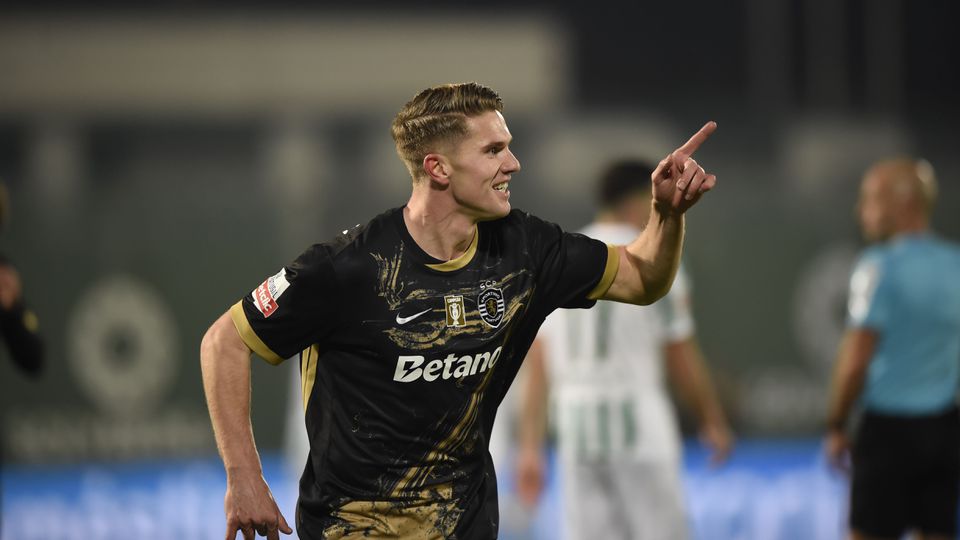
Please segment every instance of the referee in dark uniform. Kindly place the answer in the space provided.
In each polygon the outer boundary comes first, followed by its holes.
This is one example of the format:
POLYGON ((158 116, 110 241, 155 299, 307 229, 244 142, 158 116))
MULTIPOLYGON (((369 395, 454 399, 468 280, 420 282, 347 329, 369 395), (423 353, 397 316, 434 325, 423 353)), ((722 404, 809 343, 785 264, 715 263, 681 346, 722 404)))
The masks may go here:
POLYGON ((495 91, 475 83, 432 87, 417 94, 393 120, 393 136, 414 183, 409 201, 327 242, 310 248, 242 298, 207 331, 200 350, 204 384, 219 449, 227 472, 226 537, 262 535, 272 539, 291 531, 263 479, 249 419, 250 351, 274 363, 295 355, 300 361, 305 422, 311 448, 301 481, 296 520, 297 533, 304 539, 376 538, 495 539, 498 526, 496 480, 487 445, 496 411, 544 317, 559 307, 585 308, 602 299, 649 304, 667 293, 676 271, 682 246, 684 214, 717 181, 689 157, 716 127, 712 122, 659 164, 653 178, 655 208, 646 231, 628 246, 608 246, 511 208, 509 186, 520 165, 509 146, 512 138, 501 111, 502 103, 495 91))

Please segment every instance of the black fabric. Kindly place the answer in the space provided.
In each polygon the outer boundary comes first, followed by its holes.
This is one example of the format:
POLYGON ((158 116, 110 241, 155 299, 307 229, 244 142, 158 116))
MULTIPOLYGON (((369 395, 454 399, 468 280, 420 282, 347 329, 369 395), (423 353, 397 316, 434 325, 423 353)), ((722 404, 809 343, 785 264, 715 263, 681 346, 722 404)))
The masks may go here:
POLYGON ((916 529, 926 533, 955 537, 957 532, 958 504, 960 500, 960 414, 956 407, 940 414, 929 416, 897 416, 867 412, 858 428, 853 451, 853 477, 851 495, 850 521, 852 529, 871 536, 898 538, 907 530, 916 529))
POLYGON ((37 377, 43 368, 44 352, 44 345, 40 335, 27 326, 26 321, 29 313, 22 302, 17 302, 8 310, 0 310, 0 333, 14 363, 24 372, 37 377))
MULTIPOLYGON (((0 309, 0 335, 13 361, 23 372, 33 376, 39 376, 44 367, 44 344, 40 335, 28 323, 28 318, 36 318, 27 308, 22 298, 16 301, 9 309, 0 309)), ((0 265, 12 267, 12 263, 0 253, 0 265)))
POLYGON ((487 447, 497 408, 545 317, 557 307, 590 307, 596 302, 585 298, 602 277, 608 253, 605 244, 581 235, 565 233, 557 226, 516 210, 503 219, 479 224, 476 254, 463 268, 443 272, 426 266, 437 262, 418 247, 407 232, 399 207, 326 243, 312 247, 284 270, 289 286, 275 299, 276 307, 265 317, 250 294, 243 299, 244 313, 257 336, 281 358, 300 351, 301 369, 316 367, 305 419, 312 450, 301 481, 297 524, 301 538, 322 538, 324 534, 374 534, 375 524, 363 525, 363 516, 396 512, 428 516, 442 536, 463 540, 495 538, 498 523, 495 475, 487 447), (450 326, 452 309, 466 314, 460 326, 450 326))

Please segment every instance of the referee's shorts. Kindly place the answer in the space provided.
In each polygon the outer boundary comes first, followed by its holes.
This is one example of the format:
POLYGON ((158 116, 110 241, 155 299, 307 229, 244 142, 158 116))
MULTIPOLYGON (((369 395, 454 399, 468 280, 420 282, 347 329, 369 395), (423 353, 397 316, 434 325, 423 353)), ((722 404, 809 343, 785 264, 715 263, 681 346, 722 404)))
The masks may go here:
POLYGON ((853 474, 850 507, 850 524, 852 529, 869 536, 899 538, 906 530, 917 529, 925 533, 956 537, 957 532, 958 504, 960 500, 960 413, 955 406, 942 413, 928 416, 897 416, 867 411, 864 415, 857 432, 853 449, 853 474))

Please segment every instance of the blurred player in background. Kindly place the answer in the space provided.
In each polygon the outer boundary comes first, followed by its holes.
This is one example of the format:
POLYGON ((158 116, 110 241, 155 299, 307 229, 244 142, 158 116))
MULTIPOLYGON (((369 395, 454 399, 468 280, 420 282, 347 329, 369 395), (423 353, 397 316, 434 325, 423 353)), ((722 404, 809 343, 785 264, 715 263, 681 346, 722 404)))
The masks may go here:
MULTIPOLYGON (((526 383, 521 407, 517 477, 519 495, 528 505, 537 501, 544 484, 544 436, 546 429, 546 396, 548 387, 554 398, 563 490, 564 532, 569 539, 681 539, 687 537, 687 518, 681 484, 681 441, 674 412, 664 385, 663 367, 677 391, 698 418, 702 440, 711 447, 713 462, 722 462, 732 448, 733 437, 703 361, 694 331, 688 279, 681 267, 669 293, 655 305, 643 307, 603 302, 591 310, 558 310, 547 319, 526 360, 526 383)), ((614 245, 630 241, 647 223, 652 209, 650 179, 655 167, 642 161, 626 160, 612 164, 599 181, 599 201, 603 210, 581 233, 614 245)))
MULTIPOLYGON (((37 376, 41 373, 44 363, 44 349, 42 340, 38 332, 39 325, 37 316, 28 308, 23 298, 20 274, 11 262, 4 255, 0 253, 0 334, 13 361, 22 371, 32 376, 37 376)), ((9 214, 9 197, 5 186, 0 183, 0 231, 5 227, 9 214)))
POLYGON ((924 539, 956 538, 958 493, 960 486, 960 422, 956 402, 960 372, 960 246, 934 235, 928 228, 937 190, 930 164, 903 158, 876 163, 867 172, 862 182, 858 207, 860 225, 867 241, 876 244, 864 251, 851 277, 848 312, 848 329, 840 346, 830 394, 826 448, 831 463, 844 469, 848 462, 847 422, 855 402, 859 399, 864 411, 853 442, 850 518, 851 536, 856 539, 881 538, 898 539, 906 530, 916 529, 924 539))
POLYGON ((717 180, 689 157, 716 128, 711 122, 660 163, 652 180, 657 206, 645 231, 620 247, 566 232, 525 212, 511 209, 509 183, 521 165, 510 149, 512 137, 501 113, 502 101, 494 91, 475 82, 426 88, 403 107, 392 123, 394 140, 412 178, 412 193, 406 206, 392 209, 324 244, 315 245, 239 301, 210 327, 201 346, 203 381, 216 439, 227 473, 225 504, 228 539, 240 531, 249 539, 258 534, 275 539, 291 531, 264 482, 249 415, 251 350, 274 364, 299 353, 305 421, 311 448, 301 481, 295 526, 301 538, 455 538, 461 540, 496 538, 499 524, 495 475, 487 445, 496 411, 543 319, 558 307, 590 307, 599 299, 650 304, 668 291, 680 259, 685 214, 717 180))

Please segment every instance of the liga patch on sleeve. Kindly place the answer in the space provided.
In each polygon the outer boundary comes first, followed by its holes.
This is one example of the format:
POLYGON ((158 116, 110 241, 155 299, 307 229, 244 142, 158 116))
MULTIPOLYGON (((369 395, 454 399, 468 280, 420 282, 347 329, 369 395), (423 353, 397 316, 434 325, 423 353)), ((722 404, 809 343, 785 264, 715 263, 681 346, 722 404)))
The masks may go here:
POLYGON ((266 318, 273 314, 276 310, 278 306, 278 299, 289 286, 289 282, 286 278, 286 272, 284 267, 278 273, 268 278, 258 287, 252 292, 253 302, 255 306, 262 314, 266 318))
POLYGON ((851 321, 855 324, 862 324, 865 320, 870 311, 880 276, 880 267, 873 261, 861 263, 851 276, 848 304, 848 313, 851 321))

